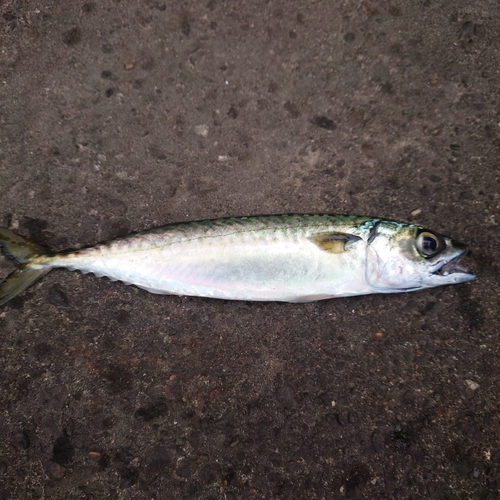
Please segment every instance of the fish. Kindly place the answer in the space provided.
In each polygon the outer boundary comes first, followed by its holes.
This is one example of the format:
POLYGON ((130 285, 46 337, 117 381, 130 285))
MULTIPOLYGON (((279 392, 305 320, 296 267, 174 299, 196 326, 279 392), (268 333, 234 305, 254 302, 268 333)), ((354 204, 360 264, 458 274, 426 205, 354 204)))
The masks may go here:
POLYGON ((466 250, 464 245, 438 233, 414 224, 364 216, 324 214, 291 214, 226 218, 170 224, 140 232, 93 246, 59 252, 51 252, 6 228, 0 228, 0 246, 19 266, 0 286, 0 306, 12 299, 54 268, 66 268, 133 285, 154 293, 249 301, 277 301, 299 303, 341 297, 378 293, 408 292, 445 285, 463 283, 476 278, 459 263, 466 250))

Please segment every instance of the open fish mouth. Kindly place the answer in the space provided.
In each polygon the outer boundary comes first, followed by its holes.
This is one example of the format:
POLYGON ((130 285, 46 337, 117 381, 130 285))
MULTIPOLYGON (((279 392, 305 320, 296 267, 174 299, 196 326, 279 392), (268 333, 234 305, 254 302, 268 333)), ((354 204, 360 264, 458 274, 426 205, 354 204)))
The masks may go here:
POLYGON ((465 250, 449 261, 443 263, 439 268, 432 272, 433 275, 446 276, 457 273, 471 274, 469 270, 460 263, 462 259, 468 252, 465 250))

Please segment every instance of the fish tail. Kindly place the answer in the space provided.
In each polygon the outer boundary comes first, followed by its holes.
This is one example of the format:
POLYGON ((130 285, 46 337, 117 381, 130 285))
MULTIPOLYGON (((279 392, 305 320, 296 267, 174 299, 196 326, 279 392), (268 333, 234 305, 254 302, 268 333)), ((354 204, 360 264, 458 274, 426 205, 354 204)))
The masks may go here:
POLYGON ((23 291, 51 270, 53 266, 51 264, 46 249, 9 230, 4 228, 0 228, 0 247, 4 252, 8 256, 18 263, 19 267, 12 273, 7 278, 4 282, 0 284, 0 305, 5 303, 23 291))

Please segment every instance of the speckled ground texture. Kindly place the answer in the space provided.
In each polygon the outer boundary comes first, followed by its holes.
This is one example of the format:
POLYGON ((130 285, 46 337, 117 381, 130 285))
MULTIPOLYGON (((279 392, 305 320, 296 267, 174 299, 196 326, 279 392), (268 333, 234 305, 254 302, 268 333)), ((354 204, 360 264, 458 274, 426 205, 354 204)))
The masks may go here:
MULTIPOLYGON (((0 0, 0 223, 54 250, 82 246, 169 222, 263 213, 318 212, 366 214, 417 222, 470 245, 469 263, 479 276, 476 282, 409 294, 367 296, 305 304, 249 303, 153 295, 126 285, 62 270, 55 271, 0 310, 0 497, 4 499, 500 499, 499 298, 499 117, 500 19, 497 0, 244 1, 104 0, 100 1, 0 0)), ((0 271, 4 278, 14 266, 3 258, 0 271)))

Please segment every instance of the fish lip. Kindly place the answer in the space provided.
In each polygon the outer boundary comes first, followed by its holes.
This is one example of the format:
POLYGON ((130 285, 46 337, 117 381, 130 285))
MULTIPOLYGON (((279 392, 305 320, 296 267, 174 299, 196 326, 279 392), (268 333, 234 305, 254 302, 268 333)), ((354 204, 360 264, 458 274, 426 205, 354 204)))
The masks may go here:
POLYGON ((443 260, 442 263, 438 262, 438 267, 430 274, 440 276, 447 276, 451 274, 461 273, 462 274, 471 274, 468 270, 460 265, 460 262, 464 256, 468 253, 467 249, 463 248, 456 256, 449 260, 443 260))

